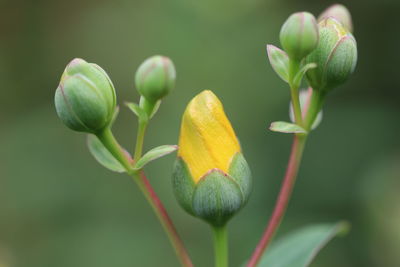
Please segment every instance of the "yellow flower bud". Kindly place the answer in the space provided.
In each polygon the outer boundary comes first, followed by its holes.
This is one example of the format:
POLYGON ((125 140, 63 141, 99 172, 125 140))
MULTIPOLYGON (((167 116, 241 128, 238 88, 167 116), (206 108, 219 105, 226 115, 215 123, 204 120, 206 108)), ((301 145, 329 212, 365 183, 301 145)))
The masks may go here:
POLYGON ((228 172, 229 165, 234 155, 240 151, 240 145, 230 123, 225 115, 222 104, 216 96, 210 90, 205 90, 194 98, 188 105, 186 111, 184 112, 179 143, 179 151, 178 155, 185 161, 188 166, 195 184, 208 172, 213 169, 219 169, 224 172, 228 172))
POLYGON ((178 158, 174 168, 173 181, 175 194, 182 207, 193 215, 201 218, 214 225, 222 225, 247 202, 251 189, 251 173, 247 163, 242 154, 239 142, 218 98, 211 91, 205 90, 190 101, 184 113, 182 121, 179 143, 178 158))

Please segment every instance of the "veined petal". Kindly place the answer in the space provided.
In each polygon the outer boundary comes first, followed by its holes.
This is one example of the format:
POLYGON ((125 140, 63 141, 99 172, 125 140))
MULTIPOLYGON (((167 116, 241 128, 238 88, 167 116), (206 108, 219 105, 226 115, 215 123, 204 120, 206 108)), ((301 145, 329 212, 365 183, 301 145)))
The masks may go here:
POLYGON ((222 104, 216 96, 210 90, 205 90, 192 99, 188 105, 184 113, 181 128, 179 144, 179 150, 178 155, 184 160, 188 167, 195 184, 199 181, 201 177, 211 170, 215 168, 227 173, 232 159, 237 152, 240 152, 240 146, 236 136, 232 127, 224 112, 222 104))

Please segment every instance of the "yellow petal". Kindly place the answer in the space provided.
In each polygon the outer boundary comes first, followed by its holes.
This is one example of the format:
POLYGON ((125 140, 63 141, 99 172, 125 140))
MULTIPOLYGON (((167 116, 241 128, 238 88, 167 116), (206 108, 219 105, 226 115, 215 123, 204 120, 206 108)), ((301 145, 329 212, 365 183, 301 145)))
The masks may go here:
POLYGON ((201 177, 209 171, 216 168, 221 170, 227 174, 229 166, 232 159, 235 154, 240 151, 240 146, 232 127, 224 112, 222 104, 216 96, 210 90, 205 90, 191 100, 186 109, 183 116, 180 135, 178 156, 182 157, 188 167, 194 182, 197 183, 201 177))

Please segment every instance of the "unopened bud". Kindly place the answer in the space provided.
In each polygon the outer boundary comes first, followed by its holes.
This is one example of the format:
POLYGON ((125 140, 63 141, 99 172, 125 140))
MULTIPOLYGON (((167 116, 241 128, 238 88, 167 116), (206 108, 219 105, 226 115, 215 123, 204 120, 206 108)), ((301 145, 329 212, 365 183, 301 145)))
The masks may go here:
POLYGON ((283 25, 280 32, 280 41, 282 46, 286 52, 289 56, 291 58, 297 61, 301 60, 314 50, 317 46, 319 37, 317 25, 315 17, 311 14, 307 12, 299 12, 291 15, 286 21, 283 25))
POLYGON ((211 91, 203 91, 190 102, 183 116, 179 142, 178 158, 174 168, 173 179, 174 191, 177 198, 182 207, 191 214, 204 220, 215 226, 222 226, 245 205, 249 197, 251 189, 251 175, 249 167, 241 152, 239 143, 230 123, 225 114, 221 103, 211 91))
POLYGON ((316 63, 317 67, 307 71, 307 78, 312 88, 318 90, 328 91, 344 83, 353 72, 355 68, 357 60, 357 45, 354 36, 336 20, 331 17, 324 20, 319 23, 320 39, 318 46, 306 59, 306 63, 316 63))
POLYGON ((169 58, 162 56, 154 56, 149 58, 142 63, 136 73, 135 80, 136 86, 139 93, 141 95, 147 100, 152 103, 155 103, 159 100, 165 96, 174 88, 175 84, 176 75, 175 68, 173 62, 169 58))
POLYGON ((339 21, 348 31, 353 32, 353 25, 351 15, 349 11, 344 5, 338 4, 334 4, 326 9, 326 10, 322 12, 318 18, 318 22, 319 22, 330 17, 332 17, 339 21))
POLYGON ((104 70, 96 64, 89 63, 81 59, 74 59, 67 65, 55 94, 55 104, 58 115, 64 124, 73 130, 84 132, 95 133, 105 128, 111 122, 116 106, 116 97, 114 87, 110 79, 104 70))

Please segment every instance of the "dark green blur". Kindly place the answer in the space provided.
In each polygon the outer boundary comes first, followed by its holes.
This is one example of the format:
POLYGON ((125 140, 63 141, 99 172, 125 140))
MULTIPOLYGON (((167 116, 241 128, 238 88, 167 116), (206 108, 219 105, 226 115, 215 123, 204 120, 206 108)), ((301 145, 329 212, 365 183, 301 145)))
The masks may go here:
MULTIPOLYGON (((317 15, 333 2, 328 1, 260 0, 149 0, 143 1, 121 0, 56 1, 52 0, 2 0, 0 7, 0 267, 83 267, 178 266, 173 250, 150 208, 133 182, 125 175, 115 174, 100 166, 87 151, 85 135, 70 131, 58 118, 54 106, 54 93, 66 64, 77 56, 105 68, 114 83, 121 112, 114 128, 116 136, 127 149, 133 150, 136 127, 135 117, 123 105, 123 101, 138 101, 138 95, 133 85, 135 70, 144 59, 155 54, 167 55, 173 60, 177 70, 177 87, 164 100, 159 112, 151 122, 145 142, 145 150, 158 145, 177 143, 181 115, 188 101, 203 89, 212 89, 221 100, 241 142, 244 153, 253 173, 254 191, 247 206, 230 222, 230 262, 237 267, 249 257, 258 240, 272 209, 289 154, 291 136, 267 131, 270 121, 288 120, 289 91, 268 63, 265 48, 266 43, 278 44, 280 27, 292 12, 309 11, 317 15)), ((356 0, 344 2, 352 13, 359 54, 356 71, 346 84, 336 89, 329 95, 324 110, 324 120, 317 130, 310 136, 300 174, 288 212, 277 237, 306 224, 347 220, 352 224, 351 234, 334 240, 317 258, 312 267, 400 266, 400 84, 400 42, 398 12, 400 5, 398 0, 356 0)), ((155 189, 166 205, 197 266, 212 266, 213 256, 209 227, 201 221, 186 214, 174 198, 171 186, 171 175, 174 156, 168 156, 149 165, 146 170, 155 189)))

